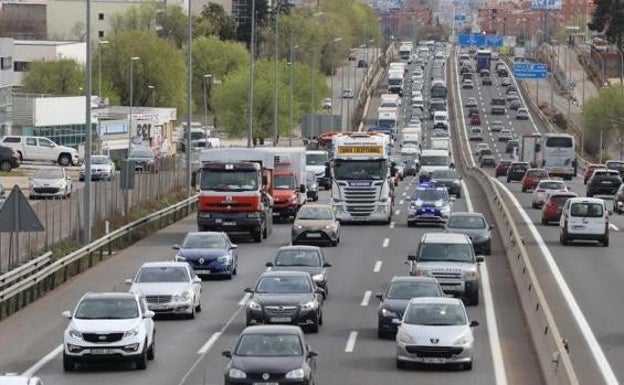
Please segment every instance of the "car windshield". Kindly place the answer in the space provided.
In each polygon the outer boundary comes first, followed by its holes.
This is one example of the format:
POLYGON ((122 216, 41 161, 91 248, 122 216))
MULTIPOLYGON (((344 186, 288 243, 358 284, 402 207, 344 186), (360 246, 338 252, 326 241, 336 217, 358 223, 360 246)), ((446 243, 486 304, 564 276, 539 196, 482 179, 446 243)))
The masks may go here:
POLYGON ((436 261, 458 262, 473 263, 472 245, 468 243, 464 244, 452 244, 424 243, 421 248, 419 257, 419 261, 423 262, 436 261))
POLYGON ((575 203, 571 205, 570 213, 572 217, 603 217, 603 205, 599 203, 575 203))
POLYGON ((256 293, 311 293, 311 287, 309 282, 305 277, 299 276, 272 276, 270 277, 265 277, 261 278, 256 287, 256 293))
POLYGON ((457 175, 455 171, 449 170, 434 170, 431 176, 432 179, 457 179, 457 175))
POLYGON ((105 319, 131 319, 138 318, 139 314, 138 303, 132 298, 87 298, 80 303, 74 314, 74 318, 86 320, 105 319))
POLYGON ((446 200, 447 196, 445 189, 417 189, 412 197, 412 201, 416 201, 418 200, 425 201, 429 201, 446 200))
POLYGON ((538 170, 529 170, 526 175, 532 177, 546 177, 547 175, 546 171, 538 170))
POLYGON ((511 167, 513 170, 520 171, 524 171, 528 170, 528 165, 522 164, 518 165, 517 163, 516 165, 512 164, 511 167))
POLYGON ((201 190, 210 191, 258 191, 258 181, 259 177, 256 170, 237 170, 233 171, 221 170, 215 170, 203 169, 201 175, 201 190))
POLYGON ((392 283, 387 292, 386 297, 388 299, 407 300, 416 297, 438 297, 442 296, 438 287, 435 283, 429 282, 419 282, 397 281, 392 283))
POLYGON ((404 317, 404 323, 414 325, 437 326, 452 326, 463 325, 467 324, 465 312, 461 306, 457 304, 430 304, 413 303, 409 305, 404 317))
POLYGON ((327 154, 323 153, 310 153, 306 154, 306 164, 309 165, 326 165, 324 164, 328 161, 328 157, 327 154))
POLYGON ((34 177, 36 179, 62 179, 64 178, 62 169, 52 168, 50 169, 39 169, 36 173, 34 177))
POLYGON ((448 165, 448 157, 446 156, 432 156, 429 155, 425 156, 421 156, 420 159, 420 164, 423 166, 444 166, 448 165))
POLYGON ((333 220, 333 215, 331 209, 327 207, 302 207, 299 211, 297 215, 297 219, 306 220, 333 220))
POLYGON ((286 175, 275 175, 274 178, 274 188, 280 190, 291 190, 295 189, 295 181, 294 174, 288 174, 286 175))
POLYGON ((548 181, 546 182, 541 182, 538 187, 541 188, 550 190, 554 190, 565 189, 565 183, 557 181, 548 181))
POLYGON ((474 215, 451 215, 448 221, 448 228, 475 229, 482 229, 486 227, 486 223, 484 219, 480 216, 474 215))
POLYGON ((221 235, 215 234, 205 234, 197 233, 195 234, 190 234, 186 236, 181 246, 182 248, 189 249, 222 249, 227 247, 227 244, 225 240, 221 235))
POLYGON ((146 150, 133 150, 130 154, 129 158, 151 159, 154 158, 154 154, 152 151, 146 150))
POLYGON ((92 156, 91 159, 92 164, 107 164, 110 162, 108 157, 102 156, 92 156))
POLYGON ((334 175, 337 180, 382 180, 386 178, 388 170, 387 160, 383 159, 375 160, 359 160, 343 161, 339 159, 336 159, 334 165, 334 175))
POLYGON ((135 281, 139 283, 184 282, 189 282, 189 276, 186 268, 177 266, 160 266, 158 267, 145 267, 140 269, 138 273, 135 281))
POLYGON ((294 334, 266 334, 255 333, 251 334, 243 334, 241 337, 235 350, 235 354, 239 356, 274 357, 281 356, 301 356, 303 353, 303 347, 298 335, 294 334))
POLYGON ((312 267, 316 267, 320 266, 320 258, 317 252, 314 250, 296 249, 298 250, 283 250, 279 251, 275 258, 274 266, 295 266, 312 267))

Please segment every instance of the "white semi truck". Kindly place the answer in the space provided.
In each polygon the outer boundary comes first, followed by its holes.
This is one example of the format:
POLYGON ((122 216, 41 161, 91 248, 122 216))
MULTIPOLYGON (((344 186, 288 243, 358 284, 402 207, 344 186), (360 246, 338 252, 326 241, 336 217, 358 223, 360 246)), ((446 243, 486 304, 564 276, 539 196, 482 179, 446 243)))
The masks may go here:
POLYGON ((391 222, 394 191, 389 179, 390 175, 389 161, 386 149, 390 140, 387 135, 372 133, 364 133, 354 132, 347 134, 341 134, 335 138, 336 153, 331 164, 332 182, 331 197, 337 218, 341 221, 359 221, 387 223, 391 222))

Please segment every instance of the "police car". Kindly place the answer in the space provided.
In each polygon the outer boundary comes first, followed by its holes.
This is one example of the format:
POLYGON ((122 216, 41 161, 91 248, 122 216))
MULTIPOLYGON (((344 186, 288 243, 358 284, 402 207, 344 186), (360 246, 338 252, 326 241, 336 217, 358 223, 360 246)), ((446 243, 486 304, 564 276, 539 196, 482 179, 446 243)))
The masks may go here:
POLYGON ((412 226, 424 223, 427 224, 444 224, 451 213, 453 204, 455 198, 450 196, 446 187, 436 187, 430 183, 421 183, 416 189, 411 199, 408 209, 407 225, 412 226))

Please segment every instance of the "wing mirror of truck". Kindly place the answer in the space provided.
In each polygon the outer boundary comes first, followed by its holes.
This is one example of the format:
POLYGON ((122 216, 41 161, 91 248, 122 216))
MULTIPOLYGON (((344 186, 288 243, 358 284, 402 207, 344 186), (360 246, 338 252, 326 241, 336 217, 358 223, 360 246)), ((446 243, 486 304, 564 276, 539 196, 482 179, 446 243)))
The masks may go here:
POLYGON ((416 261, 416 259, 417 259, 415 255, 408 255, 407 258, 408 261, 416 261))
POLYGON ((266 175, 263 175, 262 178, 262 182, 264 186, 268 185, 268 179, 266 175))
POLYGON ((299 188, 299 192, 302 193, 306 193, 306 188, 305 184, 301 184, 299 188))

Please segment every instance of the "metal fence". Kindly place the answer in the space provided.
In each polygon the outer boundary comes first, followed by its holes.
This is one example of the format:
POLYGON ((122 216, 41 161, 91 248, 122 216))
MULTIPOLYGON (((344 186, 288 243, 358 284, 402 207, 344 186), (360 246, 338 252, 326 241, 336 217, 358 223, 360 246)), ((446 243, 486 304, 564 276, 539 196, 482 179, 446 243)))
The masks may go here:
MULTIPOLYGON (((42 224, 45 230, 41 232, 11 234, 7 233, 0 234, 0 272, 9 270, 50 249, 61 242, 80 242, 84 225, 84 186, 80 184, 67 199, 58 199, 32 200, 31 205, 42 224)), ((128 191, 128 201, 130 209, 143 205, 156 207, 158 202, 183 188, 185 183, 185 169, 180 156, 159 159, 158 173, 135 173, 134 189, 128 191)), ((111 231, 125 223, 125 192, 120 187, 120 179, 118 174, 113 180, 93 182, 91 202, 94 234, 105 230, 105 221, 109 222, 111 231)), ((23 192, 28 197, 28 191, 23 192)))

